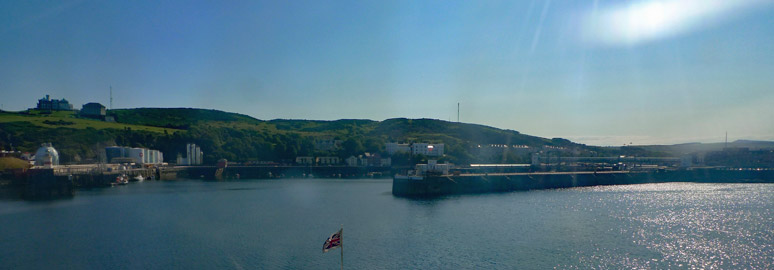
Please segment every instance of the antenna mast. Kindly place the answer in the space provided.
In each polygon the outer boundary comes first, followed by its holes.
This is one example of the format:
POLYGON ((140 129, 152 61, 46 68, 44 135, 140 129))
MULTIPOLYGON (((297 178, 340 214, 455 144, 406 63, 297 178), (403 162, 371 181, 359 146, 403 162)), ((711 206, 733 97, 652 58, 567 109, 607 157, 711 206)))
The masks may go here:
POLYGON ((113 103, 112 88, 112 84, 110 87, 110 110, 114 109, 113 108, 113 103))
POLYGON ((458 101, 458 115, 457 115, 458 117, 457 121, 459 124, 460 120, 460 104, 458 101))

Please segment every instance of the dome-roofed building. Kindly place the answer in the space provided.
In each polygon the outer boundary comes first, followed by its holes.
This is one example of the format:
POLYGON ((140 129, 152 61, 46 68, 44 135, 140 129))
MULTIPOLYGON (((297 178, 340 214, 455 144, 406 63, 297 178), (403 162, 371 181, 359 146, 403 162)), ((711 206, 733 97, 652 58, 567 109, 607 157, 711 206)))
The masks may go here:
POLYGON ((35 166, 52 166, 59 165, 59 156, 57 150, 53 147, 51 143, 43 143, 40 148, 36 151, 35 158, 35 166))

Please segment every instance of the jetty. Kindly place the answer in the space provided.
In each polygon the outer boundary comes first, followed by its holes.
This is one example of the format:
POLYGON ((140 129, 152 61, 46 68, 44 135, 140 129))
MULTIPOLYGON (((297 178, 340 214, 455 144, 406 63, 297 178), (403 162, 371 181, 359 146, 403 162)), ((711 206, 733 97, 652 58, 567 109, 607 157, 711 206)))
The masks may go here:
POLYGON ((160 171, 155 168, 120 168, 117 166, 108 166, 97 164, 91 165, 78 165, 35 167, 26 170, 17 176, 23 182, 24 196, 31 199, 42 199, 56 197, 70 196, 74 195, 74 189, 79 188, 108 187, 115 182, 117 177, 124 176, 132 179, 141 175, 143 179, 154 179, 158 177, 160 171))
POLYGON ((396 175, 393 179, 392 194, 399 197, 429 197, 456 194, 465 194, 550 189, 593 186, 610 185, 622 185, 652 183, 677 182, 716 183, 774 183, 774 169, 724 168, 695 168, 693 169, 637 171, 608 171, 598 172, 590 171, 566 172, 493 173, 487 174, 445 174, 429 173, 422 175, 396 175))

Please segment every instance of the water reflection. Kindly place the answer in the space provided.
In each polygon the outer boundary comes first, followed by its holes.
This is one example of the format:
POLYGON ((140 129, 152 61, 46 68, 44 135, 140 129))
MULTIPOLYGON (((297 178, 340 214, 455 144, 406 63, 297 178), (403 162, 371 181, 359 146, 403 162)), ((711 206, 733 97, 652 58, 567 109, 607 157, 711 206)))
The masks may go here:
POLYGON ((331 231, 344 224, 347 267, 362 269, 425 269, 472 268, 495 269, 531 268, 590 269, 650 268, 655 269, 688 268, 772 268, 774 233, 774 184, 700 184, 678 183, 594 187, 412 199, 390 196, 390 180, 333 181, 312 179, 291 179, 279 181, 200 182, 194 181, 137 183, 122 187, 79 191, 74 199, 45 202, 0 200, 0 251, 0 260, 11 268, 45 269, 50 268, 290 268, 299 269, 338 264, 338 256, 321 256, 320 243, 331 231), (72 254, 94 254, 91 260, 74 260, 72 254), (60 246, 69 246, 66 254, 57 251, 60 246), (41 254, 48 254, 45 260, 39 260, 41 254))

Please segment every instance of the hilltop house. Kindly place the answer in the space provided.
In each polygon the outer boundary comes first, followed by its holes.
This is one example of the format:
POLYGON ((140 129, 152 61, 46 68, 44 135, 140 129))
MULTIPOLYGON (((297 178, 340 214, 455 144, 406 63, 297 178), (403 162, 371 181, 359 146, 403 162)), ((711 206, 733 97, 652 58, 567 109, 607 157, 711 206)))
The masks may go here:
POLYGON ((93 102, 91 103, 84 104, 79 114, 80 114, 81 117, 92 118, 104 120, 106 115, 106 107, 98 103, 93 102))
POLYGON ((49 111, 56 110, 73 110, 73 105, 71 104, 65 99, 58 100, 54 99, 50 99, 50 95, 47 95, 43 98, 38 100, 37 109, 40 110, 45 110, 49 111))

